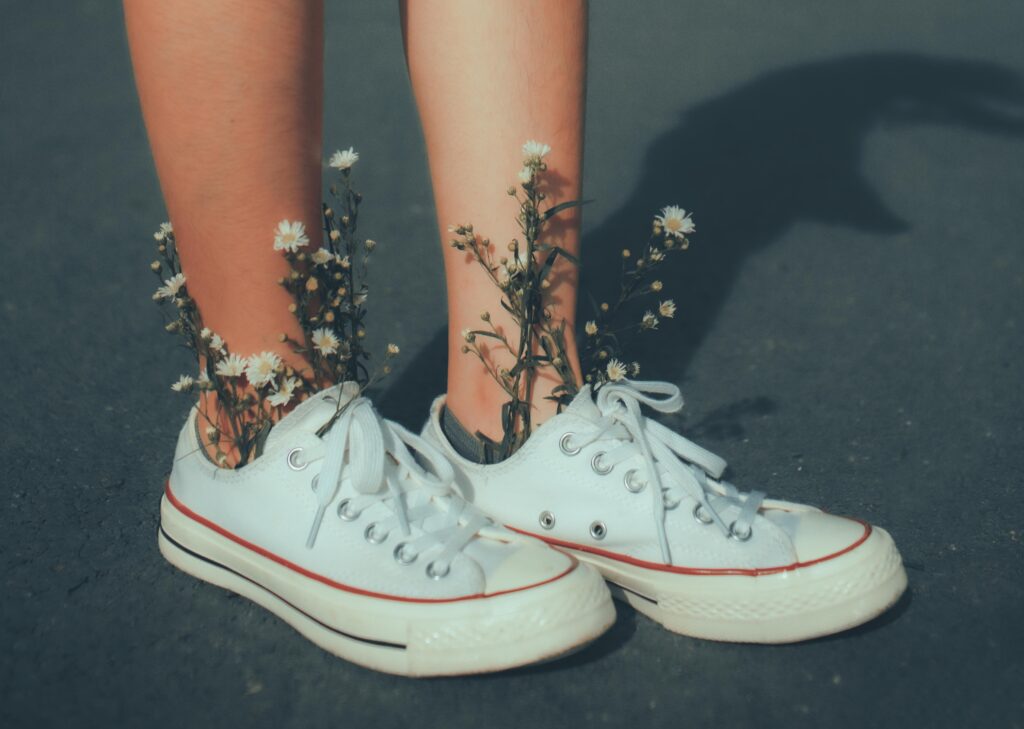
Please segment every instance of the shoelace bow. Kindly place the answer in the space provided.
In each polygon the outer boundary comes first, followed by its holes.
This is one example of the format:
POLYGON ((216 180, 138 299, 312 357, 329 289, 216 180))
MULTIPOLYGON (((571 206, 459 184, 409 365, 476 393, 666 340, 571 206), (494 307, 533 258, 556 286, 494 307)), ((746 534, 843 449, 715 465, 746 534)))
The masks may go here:
POLYGON ((324 437, 326 452, 321 470, 313 480, 318 506, 306 543, 307 548, 312 548, 326 512, 338 493, 343 477, 347 477, 358 496, 339 503, 347 518, 354 519, 365 509, 380 501, 389 501, 393 515, 370 526, 366 536, 382 542, 395 527, 400 528, 402 536, 411 537, 413 524, 424 530, 422 535, 401 545, 403 559, 413 561, 418 554, 435 545, 442 544, 443 550, 430 561, 436 576, 447 574, 451 561, 490 520, 453 491, 454 471, 444 456, 425 441, 398 424, 381 418, 366 398, 358 397, 349 403, 324 437), (422 522, 441 513, 447 514, 442 524, 428 531, 422 522), (420 466, 410 449, 419 453, 432 469, 432 474, 420 466), (420 493, 415 506, 408 497, 420 493))
POLYGON ((622 380, 602 385, 597 391, 596 404, 601 413, 597 430, 572 443, 574 448, 581 448, 603 438, 623 442, 600 457, 606 468, 639 454, 643 457, 652 496, 652 505, 663 559, 668 565, 672 563, 665 525, 665 511, 676 507, 686 495, 697 501, 698 509, 719 527, 724 535, 748 538, 755 517, 766 495, 761 491, 742 493, 730 483, 719 480, 727 465, 723 459, 642 414, 641 404, 665 414, 678 412, 684 404, 679 388, 668 382, 622 380), (732 506, 740 507, 738 516, 727 525, 721 514, 732 506))

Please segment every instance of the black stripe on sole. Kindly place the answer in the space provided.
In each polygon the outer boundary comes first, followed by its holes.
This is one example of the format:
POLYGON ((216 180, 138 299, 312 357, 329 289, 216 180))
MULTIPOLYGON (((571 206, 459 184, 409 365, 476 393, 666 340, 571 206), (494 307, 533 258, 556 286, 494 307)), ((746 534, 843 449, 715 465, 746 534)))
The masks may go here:
POLYGON ((654 599, 633 590, 625 587, 616 583, 610 583, 613 587, 613 591, 616 589, 629 593, 653 605, 658 605, 658 601, 654 599))
POLYGON ((276 593, 246 576, 224 565, 194 551, 181 544, 169 535, 161 525, 160 532, 172 545, 189 555, 208 564, 228 572, 248 582, 271 595, 325 629, 339 636, 366 644, 375 646, 400 650, 406 650, 408 645, 370 639, 344 632, 324 623, 296 606, 276 593))

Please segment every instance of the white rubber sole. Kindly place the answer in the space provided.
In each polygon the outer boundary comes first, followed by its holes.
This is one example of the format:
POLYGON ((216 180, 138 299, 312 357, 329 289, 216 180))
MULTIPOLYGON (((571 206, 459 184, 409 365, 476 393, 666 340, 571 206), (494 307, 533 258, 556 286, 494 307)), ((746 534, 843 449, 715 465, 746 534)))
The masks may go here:
POLYGON ((907 579, 898 550, 889 534, 876 526, 865 541, 848 552, 822 562, 784 572, 756 575, 694 575, 654 570, 578 550, 564 549, 582 561, 596 566, 612 585, 613 595, 674 632, 715 641, 758 643, 788 643, 812 639, 850 629, 873 619, 893 605, 906 589, 907 579))
POLYGON ((406 676, 437 676, 493 672, 548 660, 573 652, 600 636, 615 622, 615 609, 607 587, 597 571, 583 563, 551 582, 514 592, 448 602, 416 602, 392 600, 344 591, 298 573, 239 544, 184 515, 163 496, 158 542, 161 553, 170 563, 190 575, 243 596, 274 613, 315 644, 337 656, 375 670, 406 676))

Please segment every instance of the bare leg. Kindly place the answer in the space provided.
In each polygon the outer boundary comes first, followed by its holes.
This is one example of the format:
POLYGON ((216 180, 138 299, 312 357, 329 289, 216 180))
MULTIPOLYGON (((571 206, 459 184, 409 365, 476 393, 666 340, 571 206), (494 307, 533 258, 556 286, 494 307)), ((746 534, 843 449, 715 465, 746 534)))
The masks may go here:
MULTIPOLYGON (((510 323, 499 304, 499 293, 467 255, 447 246, 449 224, 472 222, 476 231, 500 247, 518 235, 516 202, 504 194, 522 165, 521 145, 530 138, 549 144, 554 149, 547 159, 550 176, 557 188, 547 202, 553 203, 580 197, 585 89, 587 21, 585 0, 487 0, 437 0, 427 3, 402 1, 403 31, 410 76, 425 133, 441 238, 444 242, 449 314, 448 405, 467 428, 500 439, 500 406, 507 398, 476 359, 461 352, 463 328, 483 329, 480 313, 486 311, 507 328, 510 323)), ((575 315, 577 280, 573 267, 567 265, 550 292, 571 335, 575 315)), ((574 253, 579 250, 579 214, 565 214, 559 228, 546 238, 574 253)), ((555 405, 545 399, 554 381, 541 381, 534 390, 535 423, 552 414, 555 405)), ((569 353, 579 376, 575 342, 570 336, 569 353)))
POLYGON ((297 370, 306 364, 277 341, 281 332, 302 340, 297 321, 288 309, 292 297, 276 283, 289 270, 281 253, 273 250, 274 228, 281 219, 302 221, 315 244, 320 229, 323 56, 323 6, 321 0, 205 0, 201 2, 161 2, 157 0, 124 0, 124 8, 136 82, 160 182, 175 233, 190 292, 200 306, 205 324, 224 338, 232 351, 243 356, 265 350, 276 351, 297 370))

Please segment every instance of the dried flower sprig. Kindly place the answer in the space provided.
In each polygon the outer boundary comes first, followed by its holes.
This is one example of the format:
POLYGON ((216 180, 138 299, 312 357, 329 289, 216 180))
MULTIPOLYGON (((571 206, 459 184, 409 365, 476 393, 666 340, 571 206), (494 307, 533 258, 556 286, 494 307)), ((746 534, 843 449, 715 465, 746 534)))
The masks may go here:
POLYGON ((687 235, 696 231, 691 214, 677 206, 667 206, 653 219, 650 236, 637 257, 629 248, 621 250, 622 274, 618 296, 611 304, 604 302, 594 305, 594 318, 585 323, 581 358, 585 381, 597 387, 606 382, 638 377, 641 365, 635 361, 627 365, 621 336, 628 332, 642 332, 656 330, 663 319, 675 318, 677 307, 672 299, 658 300, 657 305, 644 311, 642 315, 622 325, 617 324, 623 317, 626 306, 648 296, 660 294, 663 289, 662 281, 652 277, 657 269, 663 265, 669 255, 688 249, 690 244, 687 235))
POLYGON ((290 266, 290 275, 278 282, 292 294, 294 302, 290 308, 299 320, 304 336, 302 343, 282 335, 284 341, 310 361, 317 388, 343 381, 368 382, 371 377, 367 364, 370 355, 362 344, 366 336, 365 319, 368 294, 367 273, 370 256, 378 243, 357 236, 358 211, 363 196, 352 187, 351 172, 360 155, 351 149, 333 153, 328 165, 339 170, 339 179, 329 188, 335 205, 323 204, 322 211, 325 239, 322 246, 310 254, 307 238, 298 245, 281 245, 290 266))
POLYGON ((282 220, 274 232, 273 248, 283 253, 290 265, 290 274, 279 282, 293 295, 294 301, 289 307, 299 320, 304 342, 297 342, 282 333, 281 341, 288 344, 310 364, 301 371, 285 364, 277 353, 266 351, 244 357, 230 351, 224 338, 204 326, 198 305, 188 292, 186 275, 182 271, 171 223, 163 223, 154 235, 159 257, 149 266, 162 282, 153 297, 170 315, 164 329, 179 336, 196 357, 200 367, 199 376, 182 375, 170 388, 179 392, 200 392, 199 412, 206 425, 202 432, 219 465, 241 467, 259 455, 271 427, 289 408, 317 391, 343 381, 353 381, 363 390, 391 369, 389 361, 400 353, 397 345, 387 344, 382 367, 371 374, 366 363, 370 356, 364 347, 367 287, 366 278, 369 254, 376 246, 375 241, 356 238, 356 220, 361 196, 351 188, 351 166, 360 158, 352 148, 333 154, 328 164, 340 171, 340 181, 330 189, 343 213, 338 220, 330 206, 323 205, 325 243, 310 255, 310 239, 302 222, 282 220))
POLYGON ((561 403, 570 401, 578 387, 566 353, 565 320, 557 320, 547 292, 551 285, 551 273, 559 257, 577 265, 577 258, 563 248, 543 239, 547 223, 559 212, 585 204, 578 200, 567 201, 542 210, 541 206, 548 195, 544 192, 543 173, 548 169, 544 159, 550 151, 549 145, 530 140, 523 147, 523 166, 518 175, 519 184, 506 191, 519 203, 518 226, 522 236, 506 243, 508 254, 497 257, 489 239, 478 237, 471 224, 452 225, 449 229, 456 236, 449 243, 456 249, 469 252, 502 293, 501 306, 511 317, 518 331, 510 338, 495 324, 489 311, 480 316, 487 328, 463 331, 463 352, 475 355, 510 399, 502 406, 501 416, 503 435, 500 443, 484 441, 499 459, 506 457, 519 448, 532 432, 531 402, 537 371, 544 366, 555 370, 562 382, 553 389, 552 397, 561 403), (513 364, 506 369, 498 366, 477 338, 486 338, 513 356, 513 364))
MULTIPOLYGON (((580 390, 566 352, 565 319, 559 320, 546 292, 551 286, 550 271, 560 257, 578 266, 578 260, 563 248, 543 241, 546 223, 559 212, 582 205, 585 201, 570 200, 541 211, 548 145, 531 140, 523 145, 524 164, 518 175, 518 185, 507 190, 520 204, 518 223, 523 236, 508 243, 509 256, 496 257, 489 239, 479 237, 471 224, 452 225, 448 230, 456 235, 449 243, 457 249, 469 252, 501 292, 501 303, 519 329, 512 339, 493 323, 490 312, 480 314, 488 328, 464 330, 463 352, 474 355, 509 398, 502 408, 503 437, 499 444, 490 441, 481 433, 476 433, 496 458, 504 458, 516 451, 529 436, 532 428, 530 405, 536 375, 541 368, 553 369, 560 382, 549 397, 563 409, 580 390), (488 350, 479 343, 481 336, 514 356, 511 368, 497 367, 488 350)), ((695 231, 691 215, 677 206, 667 206, 654 219, 651 235, 636 260, 629 249, 622 250, 622 280, 617 301, 596 306, 595 317, 584 325, 585 340, 582 355, 584 381, 597 387, 604 383, 639 375, 640 363, 623 364, 621 335, 630 330, 648 331, 657 329, 661 320, 674 317, 677 309, 672 299, 660 300, 655 310, 646 310, 639 320, 616 328, 616 322, 626 305, 646 295, 662 292, 663 284, 658 280, 649 281, 651 273, 673 252, 690 246, 686 235, 695 231)))

